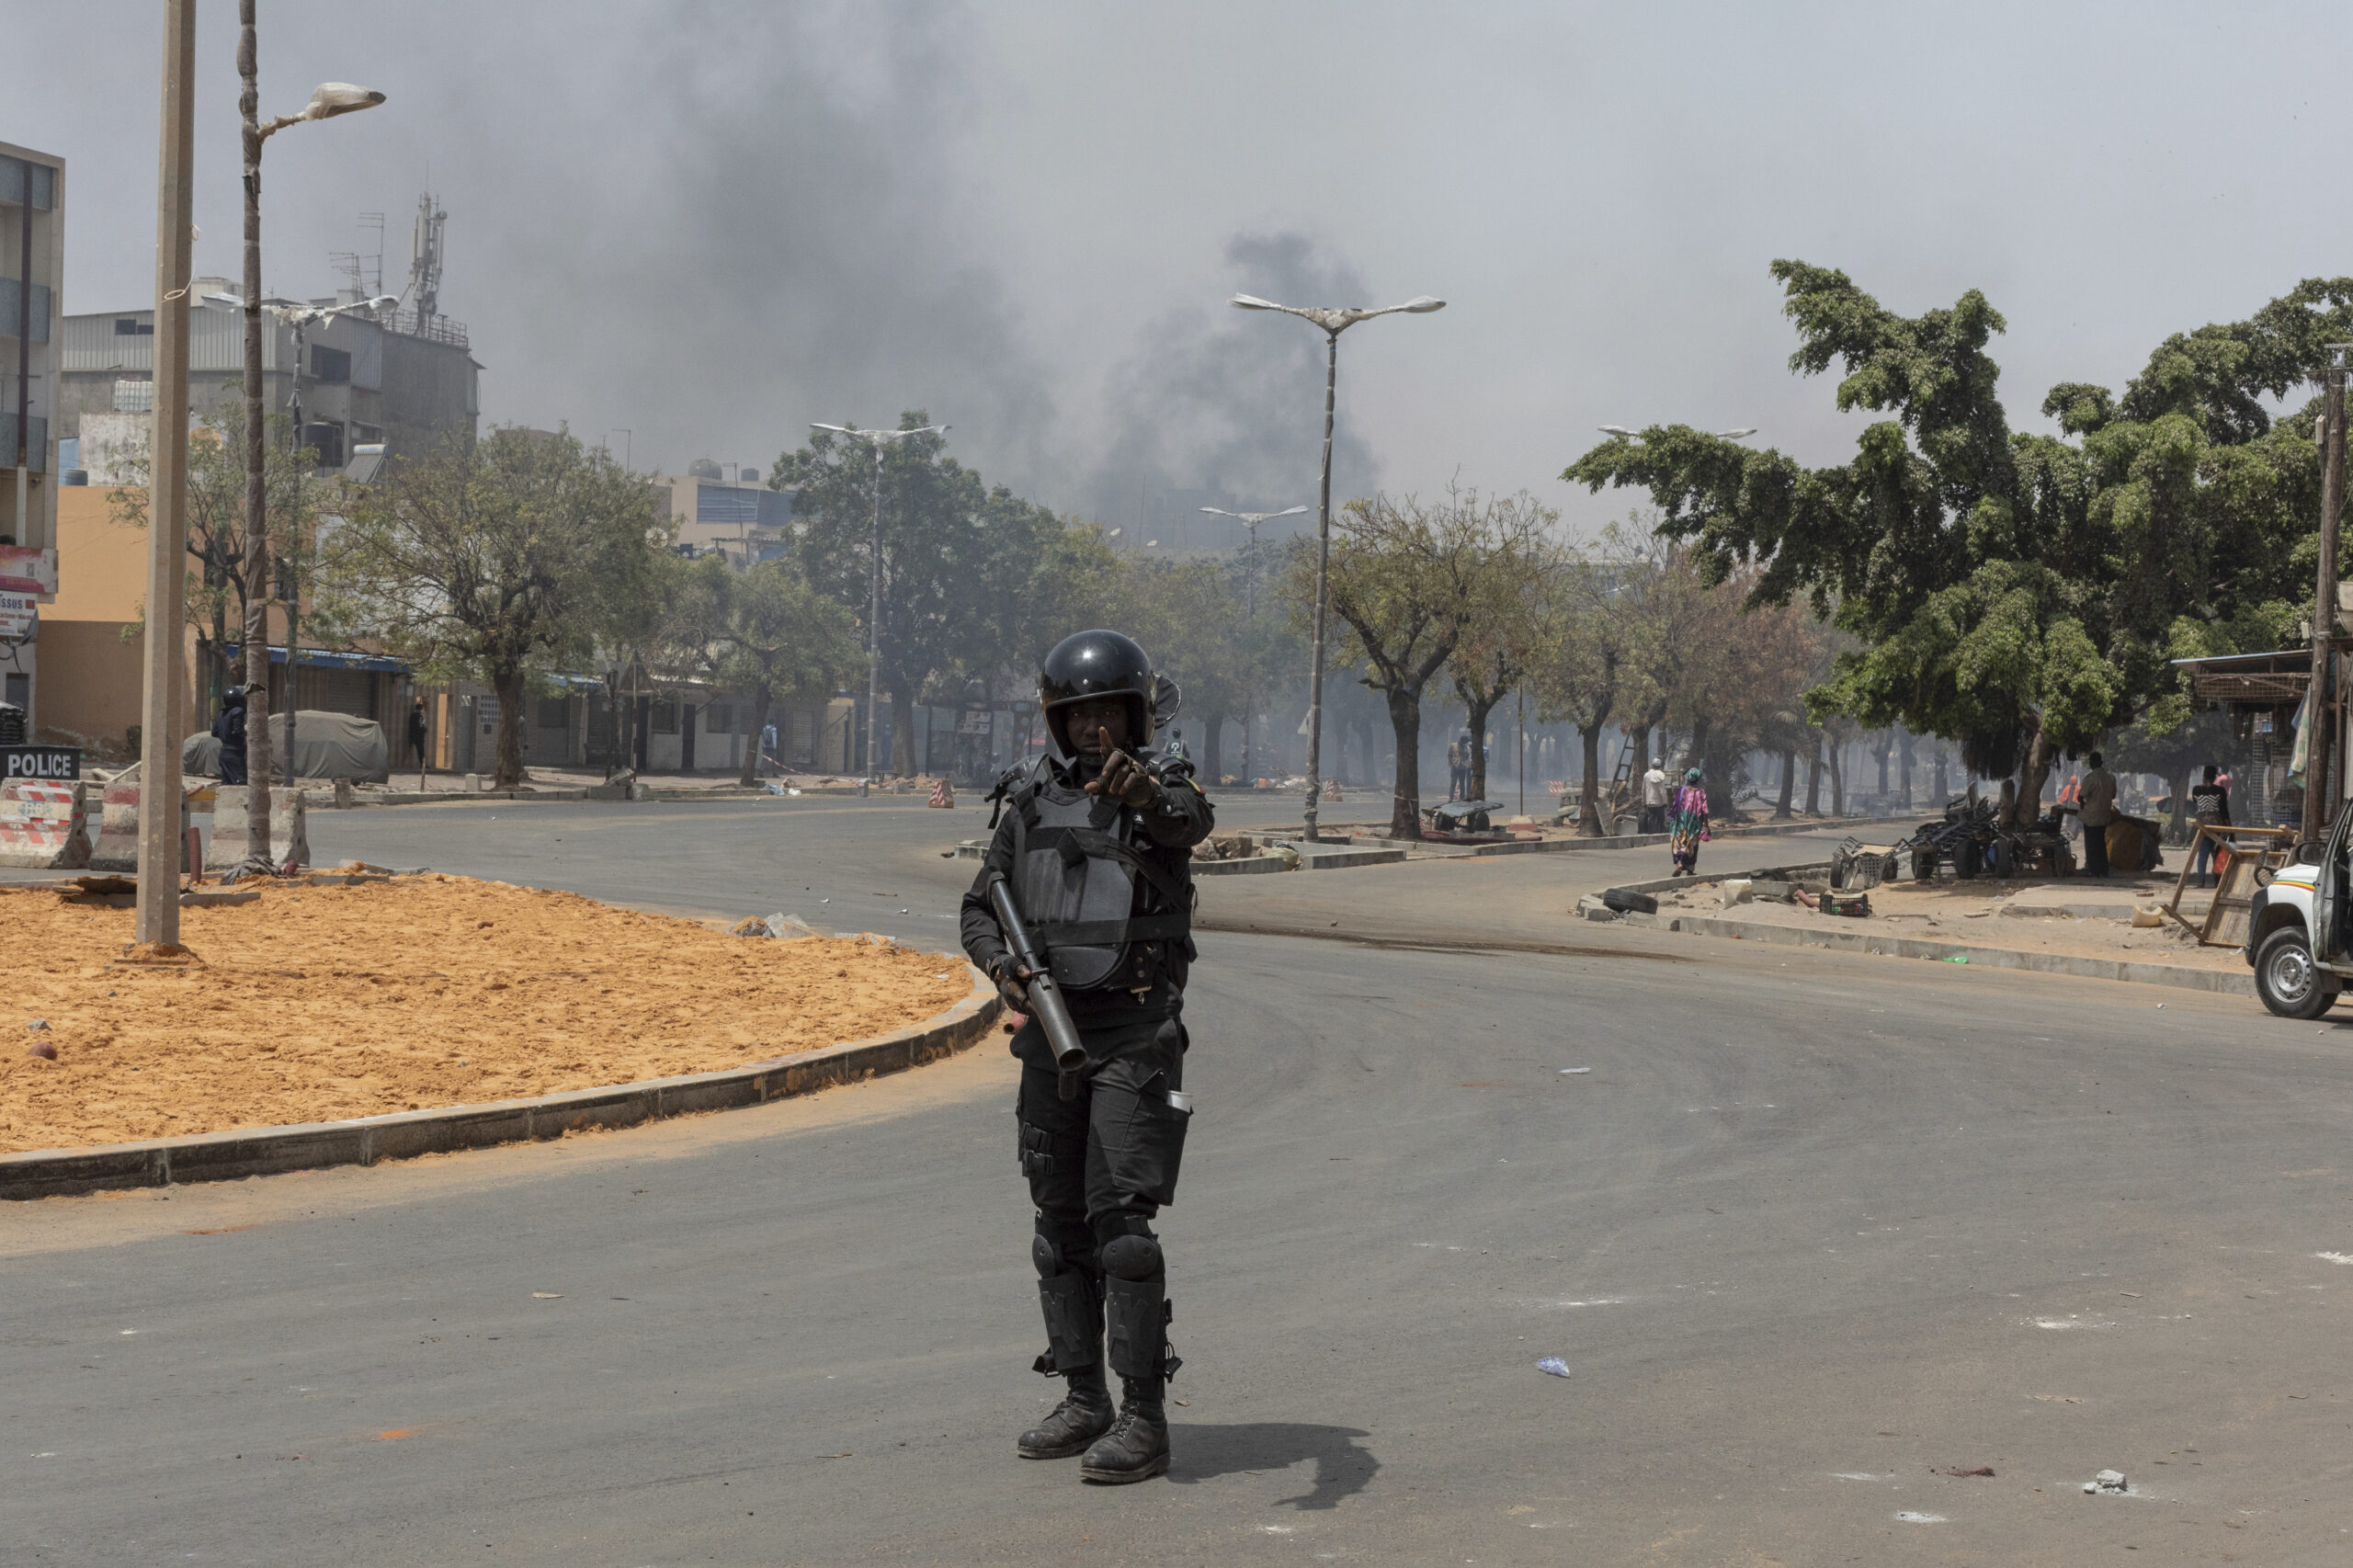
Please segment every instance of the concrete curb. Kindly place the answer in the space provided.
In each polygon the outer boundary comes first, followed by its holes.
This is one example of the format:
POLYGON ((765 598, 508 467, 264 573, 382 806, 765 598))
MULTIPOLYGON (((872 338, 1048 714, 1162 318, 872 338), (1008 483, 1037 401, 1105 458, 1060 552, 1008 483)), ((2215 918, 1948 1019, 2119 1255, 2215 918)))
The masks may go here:
POLYGON ((2252 972, 2211 971, 2163 964, 2036 952, 1885 936, 1867 932, 1817 931, 1705 915, 1621 915, 1624 923, 1684 933, 1774 944, 1839 949, 1929 960, 1966 960, 1971 965, 2159 985, 2252 997, 2256 994, 2252 972))
MULTIPOLYGON (((621 801, 621 795, 601 795, 601 787, 536 787, 521 790, 394 790, 356 797, 350 809, 400 805, 503 801, 519 803, 580 801, 594 799, 621 801)), ((633 798, 634 801, 668 803, 786 799, 765 790, 724 786, 707 789, 652 787, 633 798)), ((802 796, 858 796, 856 786, 812 786, 801 788, 802 796)), ((873 791, 873 798, 888 798, 890 791, 873 791)))
POLYGON ((1368 866, 1403 863, 1410 858, 1409 852, 1401 848, 1328 850, 1300 850, 1300 870, 1324 870, 1351 869, 1368 866))
POLYGON ((107 1189, 181 1184, 393 1159, 551 1138, 576 1129, 626 1127, 666 1118, 756 1105, 894 1073, 961 1052, 983 1038, 1002 1009, 994 983, 967 963, 973 987, 966 998, 933 1019, 887 1034, 732 1069, 490 1103, 87 1148, 0 1154, 0 1199, 21 1200, 107 1189))
MULTIPOLYGON (((1279 873, 1287 869, 1284 856, 1270 853, 1227 860, 1194 860, 1189 868, 1195 880, 1204 876, 1237 876, 1279 873)), ((984 852, 976 850, 971 858, 984 858, 984 852)))
MULTIPOLYGON (((1416 852, 1439 857, 1468 857, 1536 853, 1560 853, 1654 846, 1669 843, 1670 835, 1655 834, 1504 842, 1466 846, 1433 840, 1405 840, 1363 835, 1356 842, 1395 847, 1409 847, 1416 852)), ((1846 818, 1814 822, 1757 824, 1722 829, 1712 834, 1713 841, 1737 837, 1767 836, 1837 830, 1889 820, 1873 818, 1846 818)))

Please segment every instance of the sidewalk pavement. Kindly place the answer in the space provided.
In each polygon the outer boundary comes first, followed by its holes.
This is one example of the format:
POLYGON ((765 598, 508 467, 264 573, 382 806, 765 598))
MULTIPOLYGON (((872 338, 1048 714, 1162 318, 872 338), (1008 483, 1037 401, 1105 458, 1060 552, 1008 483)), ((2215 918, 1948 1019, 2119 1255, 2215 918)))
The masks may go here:
MULTIPOLYGON (((2151 983, 2253 996, 2253 977, 2241 947, 2200 945, 2194 934, 2168 915, 2154 925, 2136 925, 2172 894, 2174 878, 2159 874, 2129 878, 1884 884, 1868 891, 1873 913, 1864 917, 1828 915, 1790 901, 1776 884, 1759 887, 1754 899, 1730 903, 1722 880, 1647 888, 1660 899, 1657 913, 1624 915, 1625 924, 1696 935, 2151 983)), ((2202 918, 2206 896, 2184 900, 2183 914, 2194 924, 2202 918)))

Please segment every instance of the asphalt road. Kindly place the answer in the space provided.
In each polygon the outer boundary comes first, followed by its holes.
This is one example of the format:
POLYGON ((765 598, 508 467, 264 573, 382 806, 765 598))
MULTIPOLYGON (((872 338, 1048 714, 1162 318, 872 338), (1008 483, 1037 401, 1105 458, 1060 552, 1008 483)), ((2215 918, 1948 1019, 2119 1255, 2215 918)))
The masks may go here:
MULTIPOLYGON (((2344 1341, 2353 1324, 2353 1032, 2272 1019, 2241 998, 1586 926, 1565 915, 1581 889, 1659 869, 1657 850, 1523 858, 1206 882, 1188 1083, 1199 1108, 1166 1238, 1183 1371, 1171 1477, 1129 1489, 1086 1488, 1068 1464, 1019 1461, 1010 1439, 1057 1392, 1026 1369, 1040 1343, 1010 1119, 1011 1062, 994 1046, 904 1077, 755 1110, 444 1160, 0 1209, 0 1381, 12 1460, 0 1502, 6 1561, 40 1563, 2341 1563, 2353 1559, 2344 1341), (2112 1466, 2132 1494, 2086 1497, 2080 1485, 2112 1466)), ((449 806, 314 816, 318 856, 430 865, 707 914, 860 911, 831 924, 939 940, 971 864, 938 855, 983 819, 886 801, 690 806, 449 806)), ((1712 845, 1724 865, 1805 858, 1805 839, 1712 845)))

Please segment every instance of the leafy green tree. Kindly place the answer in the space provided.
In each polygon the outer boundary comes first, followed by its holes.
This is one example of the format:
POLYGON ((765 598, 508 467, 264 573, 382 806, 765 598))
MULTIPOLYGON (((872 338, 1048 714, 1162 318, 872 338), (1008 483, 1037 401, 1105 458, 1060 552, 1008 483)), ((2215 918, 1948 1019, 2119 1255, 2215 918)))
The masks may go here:
MULTIPOLYGON (((797 491, 795 559, 808 583, 853 614, 862 643, 873 632, 881 684, 893 704, 892 768, 903 777, 915 772, 915 702, 936 677, 1001 665, 1014 659, 1026 608, 1034 605, 1035 573, 1061 524, 1051 511, 984 483, 977 472, 945 456, 946 437, 937 433, 908 437, 884 446, 880 482, 881 617, 879 631, 867 626, 874 558, 877 466, 870 445, 819 430, 805 448, 781 455, 771 471, 770 486, 797 491)), ((913 430, 929 423, 923 411, 909 411, 898 427, 913 430)))
POLYGON ((381 642, 429 673, 468 676, 492 687, 500 702, 495 783, 510 789, 523 777, 521 722, 531 674, 591 657, 599 623, 625 596, 624 585, 656 583, 666 540, 647 488, 600 449, 585 449, 570 433, 496 426, 476 442, 450 441, 425 455, 393 460, 375 484, 358 491, 345 523, 327 541, 326 574, 356 633, 381 642))
POLYGON ((672 632, 674 644, 708 673, 722 689, 748 696, 753 703, 748 744, 738 783, 748 788, 756 781, 760 737, 776 702, 825 698, 853 674, 862 661, 847 609, 814 591, 788 561, 762 561, 738 572, 719 555, 705 555, 687 568, 672 632))
POLYGON ((1858 641, 1808 699, 1813 713, 1959 738, 1970 767, 1989 778, 2020 773, 2019 799, 2036 800, 2053 760, 2181 691, 2168 659, 2272 641, 2309 561, 2316 477, 2308 410, 2275 427, 2262 403, 2317 372, 2324 343, 2353 325, 2353 279, 2310 280, 2245 322, 2168 338, 2120 398, 2082 382, 2055 387, 2043 405, 2063 426, 2062 437, 2014 434, 1995 392, 1999 371, 1986 347, 2005 323, 1979 291, 1910 319, 1889 312, 1839 271, 1786 260, 1772 265, 1801 341, 1790 369, 1810 375, 1838 366, 1837 406, 1889 415, 1863 431, 1848 463, 1816 469, 1675 425, 1597 446, 1565 471, 1571 482, 1647 488, 1671 537, 1696 540, 1717 579, 1754 562, 1751 604, 1784 604, 1799 594, 1858 641))

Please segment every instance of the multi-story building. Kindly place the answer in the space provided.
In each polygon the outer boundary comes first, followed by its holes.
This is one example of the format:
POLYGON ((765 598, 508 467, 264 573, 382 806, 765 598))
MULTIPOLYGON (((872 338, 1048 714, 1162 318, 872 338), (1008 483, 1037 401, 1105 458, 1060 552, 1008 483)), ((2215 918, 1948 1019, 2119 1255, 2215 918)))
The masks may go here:
POLYGON ((57 156, 0 142, 0 699, 26 711, 28 728, 37 716, 38 606, 53 601, 57 586, 56 513, 57 355, 61 335, 65 179, 64 162, 57 156))
POLYGON ((796 492, 767 489, 756 467, 728 468, 704 458, 690 464, 686 477, 660 479, 655 488, 667 491, 667 515, 677 528, 677 542, 696 553, 723 553, 738 567, 781 556, 786 550, 796 492))
MULTIPOLYGON (((305 443, 317 451, 323 467, 344 468, 358 447, 381 445, 393 453, 418 453, 450 436, 472 437, 478 418, 480 365, 472 358, 466 327, 445 317, 398 310, 376 318, 356 311, 308 327, 301 372, 305 443)), ((144 308, 64 317, 57 416, 60 436, 79 439, 85 468, 99 469, 101 452, 142 440, 153 397, 153 311, 144 308)), ((242 398, 244 318, 242 309, 209 296, 235 293, 238 285, 223 278, 198 278, 190 289, 189 395, 192 418, 212 414, 242 398)), ((264 404, 273 415, 290 414, 297 372, 295 332, 269 314, 263 321, 264 404)), ((317 306, 351 302, 347 290, 341 297, 309 301, 317 306)))

